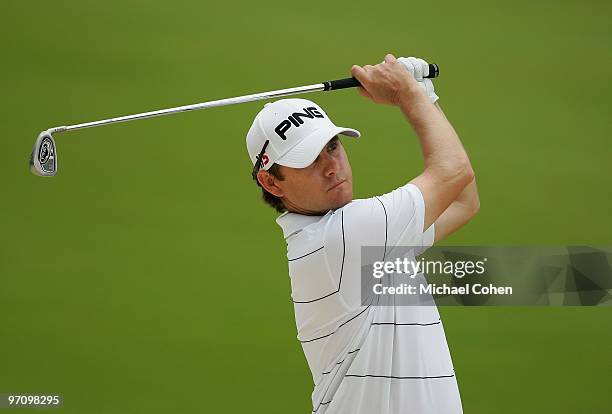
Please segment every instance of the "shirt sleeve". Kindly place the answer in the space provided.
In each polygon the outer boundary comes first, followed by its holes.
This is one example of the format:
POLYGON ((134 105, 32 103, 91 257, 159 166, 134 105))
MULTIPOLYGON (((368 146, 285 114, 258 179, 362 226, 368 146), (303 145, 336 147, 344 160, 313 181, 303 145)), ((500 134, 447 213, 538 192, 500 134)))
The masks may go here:
POLYGON ((415 256, 418 256, 424 253, 427 249, 429 247, 433 246, 433 245, 435 238, 435 228, 433 222, 430 227, 423 233, 422 246, 415 251, 415 256))
POLYGON ((345 219, 355 240, 365 246, 378 246, 384 244, 388 249, 397 246, 414 246, 416 255, 422 254, 427 248, 433 245, 435 234, 435 229, 433 224, 428 229, 424 230, 425 208, 424 199, 420 190, 416 185, 409 183, 385 194, 367 199, 357 200, 349 204, 345 210, 345 219))
MULTIPOLYGON (((424 230, 425 210, 424 199, 420 190, 416 185, 409 183, 377 198, 381 201, 387 217, 387 244, 390 246, 411 246, 428 247, 432 245, 434 240, 434 225, 424 230)), ((419 254, 423 252, 424 248, 419 254)))

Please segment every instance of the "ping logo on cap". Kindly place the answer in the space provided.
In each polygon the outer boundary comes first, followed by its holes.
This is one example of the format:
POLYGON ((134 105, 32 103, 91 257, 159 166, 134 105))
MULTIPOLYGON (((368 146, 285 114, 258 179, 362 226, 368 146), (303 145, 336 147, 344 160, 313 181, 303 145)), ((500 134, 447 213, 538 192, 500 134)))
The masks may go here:
POLYGON ((273 129, 282 140, 286 140, 287 138, 285 134, 292 126, 299 127, 306 121, 302 118, 310 119, 319 118, 324 118, 324 115, 315 107, 306 107, 308 108, 303 108, 304 112, 295 112, 291 114, 288 118, 284 120, 273 129))

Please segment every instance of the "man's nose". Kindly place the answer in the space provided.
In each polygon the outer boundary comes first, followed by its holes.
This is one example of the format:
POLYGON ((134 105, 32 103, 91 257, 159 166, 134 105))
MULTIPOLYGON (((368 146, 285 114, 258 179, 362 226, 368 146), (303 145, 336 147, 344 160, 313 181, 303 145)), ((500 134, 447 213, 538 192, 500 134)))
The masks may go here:
POLYGON ((337 159, 333 156, 327 153, 323 153, 324 167, 324 175, 330 177, 334 175, 338 172, 340 165, 337 159))

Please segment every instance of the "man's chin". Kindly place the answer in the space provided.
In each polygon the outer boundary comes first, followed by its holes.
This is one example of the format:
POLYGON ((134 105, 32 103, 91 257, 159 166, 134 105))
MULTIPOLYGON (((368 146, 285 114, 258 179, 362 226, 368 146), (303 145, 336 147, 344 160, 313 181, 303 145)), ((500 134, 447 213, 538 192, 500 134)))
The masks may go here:
POLYGON ((335 210, 345 206, 346 205, 352 201, 352 192, 348 192, 350 193, 343 194, 338 197, 331 203, 332 207, 331 206, 330 210, 335 210))

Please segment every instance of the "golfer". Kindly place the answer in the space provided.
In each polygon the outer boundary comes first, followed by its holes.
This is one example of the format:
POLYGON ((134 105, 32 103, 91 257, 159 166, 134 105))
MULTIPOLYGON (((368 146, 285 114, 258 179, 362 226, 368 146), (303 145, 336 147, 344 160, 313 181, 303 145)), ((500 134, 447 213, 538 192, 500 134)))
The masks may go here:
MULTIPOLYGON (((264 201, 282 213, 277 219, 287 244, 287 256, 298 336, 313 376, 312 412, 320 414, 389 414, 393 413, 454 414, 462 412, 459 390, 439 313, 435 306, 378 306, 363 302, 361 291, 361 246, 379 246, 386 254, 397 246, 431 246, 463 226, 477 213, 479 204, 473 169, 458 136, 438 105, 432 82, 427 78, 428 64, 419 58, 396 58, 389 53, 379 65, 352 66, 351 73, 363 86, 357 89, 362 96, 376 103, 398 107, 417 135, 423 152, 424 168, 421 174, 391 192, 370 198, 353 200, 353 183, 351 166, 339 136, 358 138, 361 134, 355 129, 336 126, 320 106, 305 99, 285 99, 266 104, 255 118, 246 138, 249 155, 254 166, 253 177, 262 189, 264 201)), ((385 137, 378 137, 380 152, 371 156, 385 157, 385 137)), ((404 163, 414 162, 411 154, 406 154, 404 163)))

